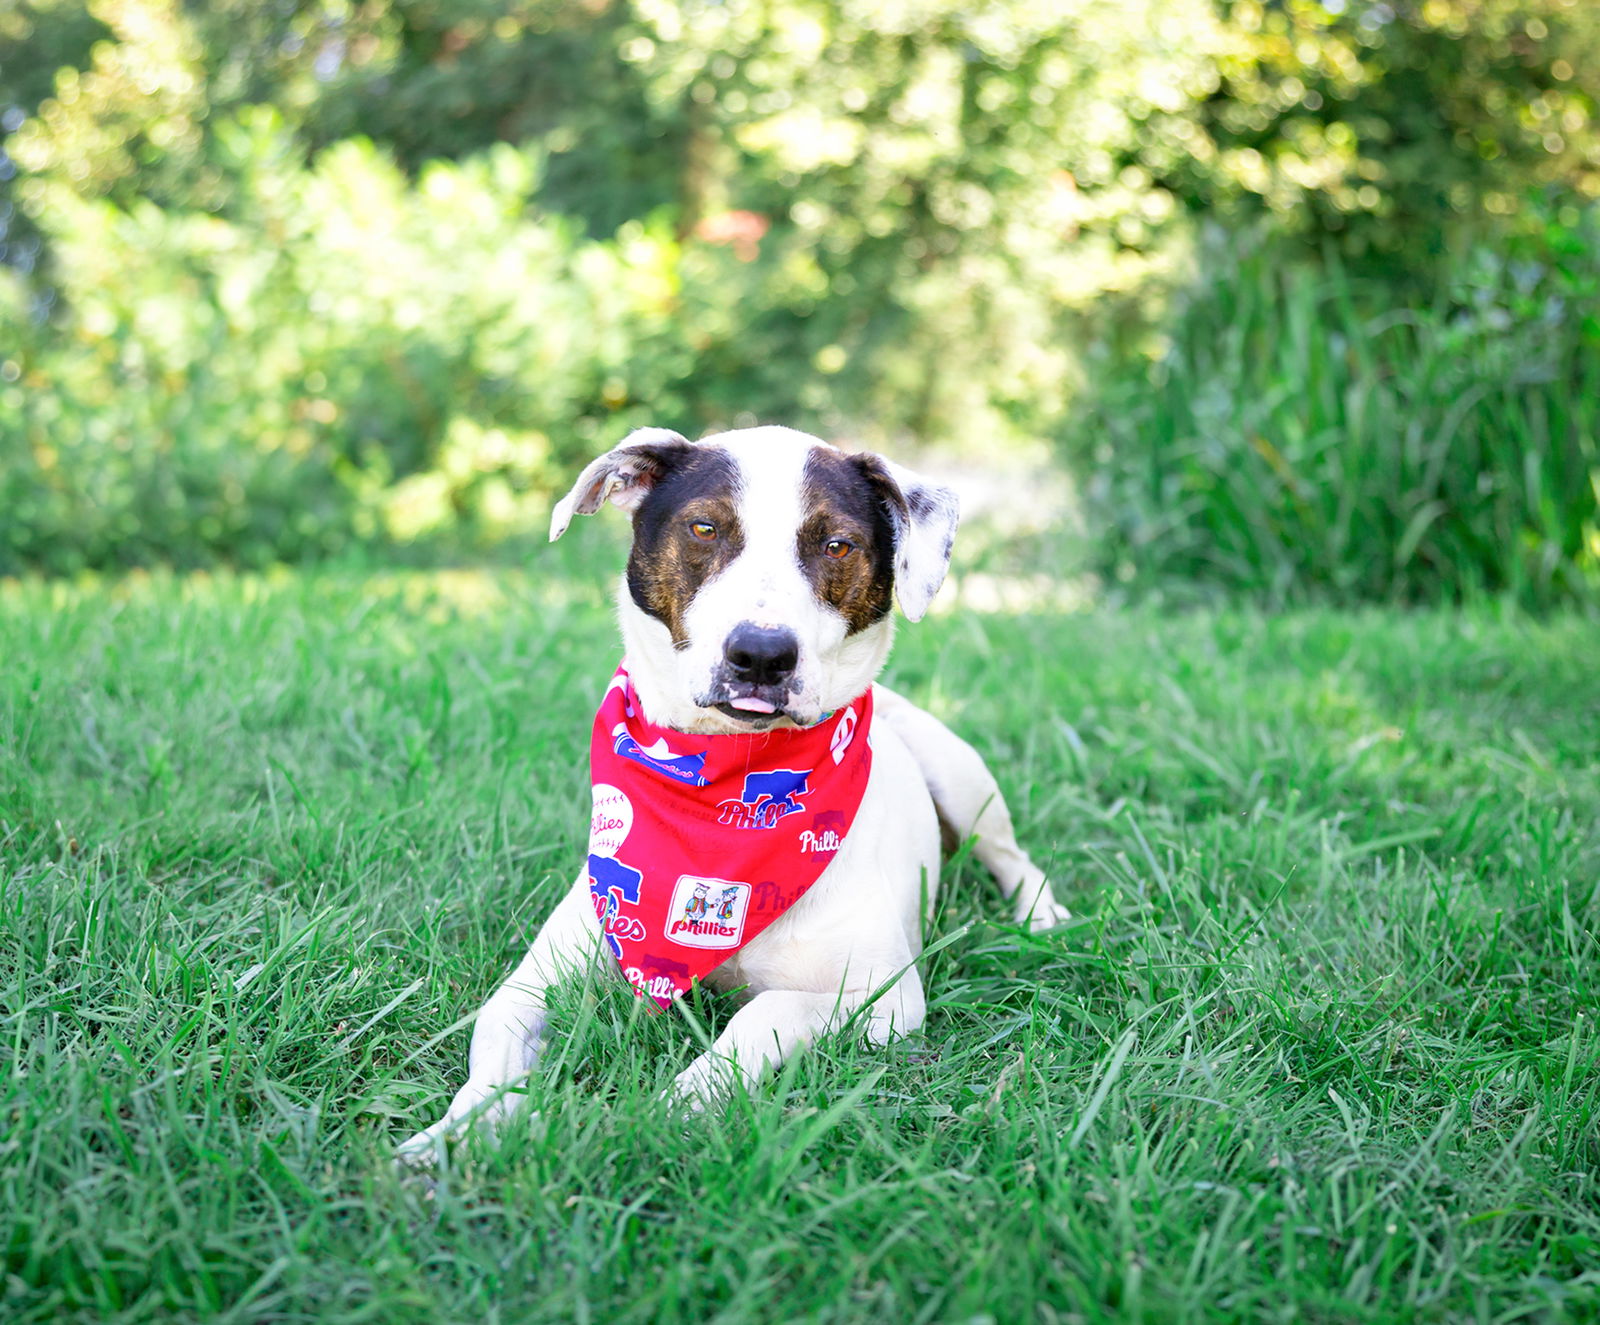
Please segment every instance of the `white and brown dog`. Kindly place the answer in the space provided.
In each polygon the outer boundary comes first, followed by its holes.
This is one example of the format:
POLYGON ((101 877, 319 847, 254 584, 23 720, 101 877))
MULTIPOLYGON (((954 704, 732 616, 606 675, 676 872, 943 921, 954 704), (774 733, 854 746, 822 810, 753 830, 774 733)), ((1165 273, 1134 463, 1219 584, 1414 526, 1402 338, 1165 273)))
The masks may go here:
MULTIPOLYGON (((575 514, 594 514, 607 499, 633 516, 633 544, 618 594, 620 624, 634 692, 649 723, 681 733, 721 735, 810 726, 871 688, 876 713, 869 778, 852 827, 819 878, 788 911, 708 975, 710 987, 742 990, 745 1000, 713 1045, 676 1078, 677 1094, 691 1103, 705 1102, 736 1072, 748 1080, 873 1001, 863 1024, 875 1044, 920 1028, 926 1004, 917 967, 925 912, 937 882, 942 836, 975 837, 975 852, 1012 900, 1017 921, 1041 929, 1065 919, 1042 873, 1017 845, 1008 811, 981 756, 932 716, 874 682, 891 648, 893 596, 909 620, 921 619, 945 577, 959 513, 955 494, 871 453, 848 454, 794 429, 763 427, 709 436, 696 444, 666 430, 642 429, 589 465, 553 513, 551 539, 559 538, 575 514)), ((512 1087, 536 1065, 547 1033, 546 990, 552 982, 602 958, 602 936, 585 870, 545 923, 524 960, 482 1008, 472 1037, 468 1079, 438 1122, 403 1143, 400 1154, 413 1162, 434 1157, 439 1140, 469 1122, 494 1125, 520 1100, 512 1087)))

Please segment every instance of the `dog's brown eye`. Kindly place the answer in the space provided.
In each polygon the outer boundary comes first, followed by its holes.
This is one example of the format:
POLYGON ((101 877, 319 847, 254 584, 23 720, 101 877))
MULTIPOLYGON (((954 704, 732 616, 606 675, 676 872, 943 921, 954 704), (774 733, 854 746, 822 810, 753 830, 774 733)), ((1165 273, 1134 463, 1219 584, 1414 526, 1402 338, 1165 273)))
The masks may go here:
POLYGON ((716 527, 708 521, 692 521, 689 525, 689 530, 694 538, 703 542, 715 541, 718 535, 716 527))
POLYGON ((831 559, 841 559, 849 555, 854 549, 853 545, 844 539, 832 539, 824 546, 824 554, 831 559))

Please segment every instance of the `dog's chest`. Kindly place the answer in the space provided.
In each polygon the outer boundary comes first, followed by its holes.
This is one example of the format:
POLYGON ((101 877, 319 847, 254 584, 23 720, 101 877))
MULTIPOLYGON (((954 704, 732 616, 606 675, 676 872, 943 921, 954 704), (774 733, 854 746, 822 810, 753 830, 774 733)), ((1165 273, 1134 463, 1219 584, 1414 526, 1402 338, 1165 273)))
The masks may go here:
POLYGON ((706 982, 715 989, 746 989, 752 994, 775 988, 825 993, 854 988, 852 972, 880 970, 893 952, 921 952, 921 919, 937 890, 940 846, 937 817, 923 778, 905 745, 885 723, 874 723, 872 776, 854 824, 831 863, 810 890, 765 931, 711 973, 706 982))

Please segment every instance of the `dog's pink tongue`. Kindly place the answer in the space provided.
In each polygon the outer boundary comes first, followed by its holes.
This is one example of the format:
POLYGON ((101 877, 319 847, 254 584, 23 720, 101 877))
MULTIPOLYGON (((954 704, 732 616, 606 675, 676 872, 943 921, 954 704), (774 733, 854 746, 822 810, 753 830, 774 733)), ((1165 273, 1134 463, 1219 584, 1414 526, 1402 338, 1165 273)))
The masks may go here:
POLYGON ((770 714, 776 712, 776 706, 768 701, 762 700, 753 696, 736 698, 731 700, 731 707, 741 710, 755 713, 770 714))

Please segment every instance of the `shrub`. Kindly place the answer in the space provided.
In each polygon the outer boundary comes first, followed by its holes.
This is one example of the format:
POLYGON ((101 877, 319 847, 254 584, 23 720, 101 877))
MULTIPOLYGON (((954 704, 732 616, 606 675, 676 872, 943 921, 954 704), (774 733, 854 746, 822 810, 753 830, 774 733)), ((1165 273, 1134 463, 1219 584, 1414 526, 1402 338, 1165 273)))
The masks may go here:
POLYGON ((1500 256, 1478 249, 1447 267, 1439 296, 1429 307, 1385 307, 1384 288, 1350 280, 1331 258, 1321 266, 1283 262, 1271 247, 1216 241, 1203 248, 1197 279, 1151 356, 1106 354, 1092 397, 1080 402, 1066 428, 1067 449, 1088 476, 1087 503, 1105 568, 1120 578, 1190 576, 1280 598, 1308 592, 1343 599, 1426 599, 1505 591, 1534 604, 1594 589, 1600 569, 1600 251, 1594 232, 1551 226, 1536 256, 1500 256))
POLYGON ((646 421, 688 424, 673 386, 693 371, 692 327, 674 316, 676 240, 637 224, 609 244, 581 240, 571 222, 528 214, 535 159, 506 146, 460 164, 435 163, 413 185, 384 153, 361 141, 341 142, 304 170, 276 146, 284 130, 271 111, 252 111, 221 135, 250 199, 236 219, 137 202, 128 208, 58 190, 46 212, 59 295, 55 316, 42 320, 15 275, 0 288, 0 510, 0 572, 30 566, 59 571, 110 564, 294 561, 327 554, 355 541, 416 536, 444 526, 485 535, 544 506, 549 487, 606 436, 646 421))
MULTIPOLYGON (((874 236, 841 272, 812 221, 739 210, 719 212, 682 238, 664 212, 598 240, 536 204, 544 152, 501 145, 461 161, 432 161, 412 179, 386 151, 361 138, 337 142, 303 165, 302 145, 276 110, 250 106, 208 129, 218 204, 85 194, 61 171, 28 181, 51 256, 49 283, 0 272, 0 571, 316 559, 354 544, 434 535, 480 543, 541 517, 550 493, 595 451, 645 422, 696 434, 766 418, 869 444, 905 434, 999 438, 1038 431, 1058 408, 1069 354, 1058 294, 1017 279, 1008 261, 990 251, 904 277, 908 260, 894 235, 874 236)), ((1077 300, 1130 275, 1117 265, 1080 277, 1077 300)))

